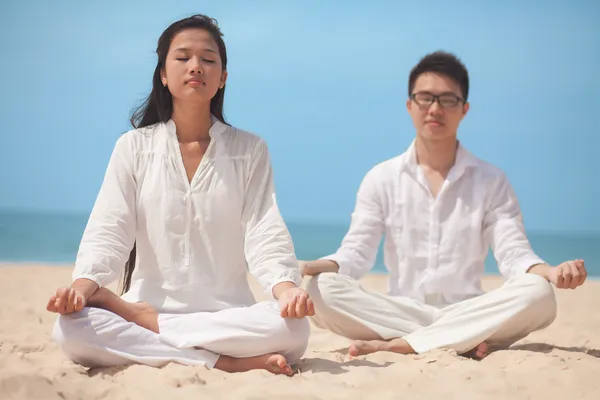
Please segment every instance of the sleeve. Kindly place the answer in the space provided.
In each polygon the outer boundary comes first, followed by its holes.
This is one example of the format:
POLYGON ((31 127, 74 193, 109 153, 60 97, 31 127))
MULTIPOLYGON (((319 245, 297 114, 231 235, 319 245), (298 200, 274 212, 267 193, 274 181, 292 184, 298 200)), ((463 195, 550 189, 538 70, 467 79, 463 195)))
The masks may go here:
POLYGON ((491 194, 491 202, 484 219, 484 235, 490 244, 501 274, 506 278, 526 273, 529 268, 536 264, 545 263, 542 259, 535 254, 526 235, 522 214, 517 198, 511 184, 502 172, 491 194))
POLYGON ((259 140, 254 150, 250 163, 250 169, 245 189, 242 216, 242 222, 245 235, 244 250, 249 270, 266 292, 273 298, 272 288, 279 283, 289 281, 299 286, 302 280, 291 236, 281 215, 276 200, 273 173, 268 149, 265 141, 259 140))
POLYGON ((371 169, 361 183, 357 195, 355 207, 351 217, 350 227, 337 251, 334 254, 321 258, 334 261, 339 265, 338 273, 346 275, 358 280, 366 275, 374 265, 384 229, 384 218, 380 195, 379 169, 371 169))
POLYGON ((103 181, 82 237, 78 252, 74 270, 72 276, 73 280, 80 278, 86 278, 96 282, 101 288, 115 281, 121 273, 128 258, 135 239, 136 223, 136 183, 134 177, 132 163, 133 153, 129 147, 126 136, 121 136, 115 145, 107 167, 103 181))

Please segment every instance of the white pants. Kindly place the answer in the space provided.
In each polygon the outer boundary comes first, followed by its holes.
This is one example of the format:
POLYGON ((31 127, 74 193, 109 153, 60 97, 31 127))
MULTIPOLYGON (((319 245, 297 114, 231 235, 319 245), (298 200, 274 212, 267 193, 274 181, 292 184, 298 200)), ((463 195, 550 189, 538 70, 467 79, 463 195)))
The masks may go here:
POLYGON ((556 302, 552 286, 542 277, 528 273, 508 281, 502 287, 474 298, 440 308, 405 297, 395 297, 364 290, 355 279, 336 273, 325 273, 311 278, 307 283, 307 289, 315 306, 314 325, 351 339, 366 340, 386 340, 403 337, 418 354, 438 348, 454 349, 460 354, 470 351, 484 341, 494 348, 508 346, 532 332, 547 327, 554 321, 556 314, 556 302))
POLYGON ((79 312, 60 316, 54 326, 53 337, 61 349, 72 361, 87 367, 126 365, 136 363, 158 367, 171 362, 189 365, 204 365, 212 369, 220 355, 242 358, 274 353, 283 355, 290 365, 301 358, 307 348, 310 329, 309 319, 285 319, 280 316, 278 304, 273 301, 255 303, 249 307, 227 309, 219 312, 204 312, 185 314, 159 314, 158 320, 160 333, 158 334, 127 321, 111 312, 96 308, 85 308, 79 312))

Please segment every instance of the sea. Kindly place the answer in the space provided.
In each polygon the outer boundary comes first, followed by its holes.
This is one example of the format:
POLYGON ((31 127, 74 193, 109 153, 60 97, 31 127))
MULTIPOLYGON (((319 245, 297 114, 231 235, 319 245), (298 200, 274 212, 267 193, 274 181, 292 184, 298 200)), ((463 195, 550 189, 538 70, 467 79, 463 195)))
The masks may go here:
MULTIPOLYGON (((80 240, 88 218, 87 214, 74 215, 24 212, 0 211, 0 263, 6 264, 23 263, 38 263, 52 265, 70 265, 74 263, 80 240)), ((600 234, 563 234, 530 232, 528 236, 535 252, 553 266, 567 260, 579 258, 584 260, 590 277, 600 278, 600 234)), ((293 239, 298 259, 306 260, 315 259, 333 253, 340 244, 348 228, 348 224, 319 224, 288 221, 287 224, 293 239)), ((497 265, 490 250, 485 263, 486 274, 499 275, 497 265)), ((383 256, 381 248, 371 273, 387 274, 387 271, 383 263, 383 256)))

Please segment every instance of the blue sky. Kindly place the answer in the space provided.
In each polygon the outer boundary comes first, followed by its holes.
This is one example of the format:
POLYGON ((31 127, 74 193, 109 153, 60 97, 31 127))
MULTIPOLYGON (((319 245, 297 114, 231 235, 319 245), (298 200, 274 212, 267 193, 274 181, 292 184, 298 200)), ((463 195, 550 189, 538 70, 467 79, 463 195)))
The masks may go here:
POLYGON ((408 72, 423 54, 439 49, 455 52, 466 63, 471 75, 471 109, 458 134, 470 151, 505 170, 519 196, 528 230, 550 232, 600 232, 599 185, 600 130, 595 115, 600 105, 600 3, 594 1, 460 2, 305 1, 301 2, 231 1, 148 1, 58 2, 13 0, 0 4, 0 43, 5 55, 0 66, 3 92, 0 108, 3 123, 0 151, 0 208, 82 213, 90 212, 115 141, 127 129, 130 110, 148 93, 155 62, 154 51, 157 37, 172 21, 198 11, 217 18, 223 30, 230 60, 225 112, 230 123, 266 138, 272 154, 279 201, 284 216, 291 221, 347 222, 354 205, 356 189, 365 173, 375 164, 404 151, 415 135, 404 106, 408 72))

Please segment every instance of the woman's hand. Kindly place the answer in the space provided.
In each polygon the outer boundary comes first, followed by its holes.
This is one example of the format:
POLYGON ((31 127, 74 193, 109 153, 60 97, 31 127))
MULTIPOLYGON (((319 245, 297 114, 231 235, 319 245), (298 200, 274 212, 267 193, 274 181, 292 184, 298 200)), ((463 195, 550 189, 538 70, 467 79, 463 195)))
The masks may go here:
POLYGON ((282 318, 302 318, 308 316, 313 316, 315 313, 313 303, 308 294, 303 288, 294 287, 286 290, 280 295, 278 300, 282 318))
POLYGON ((86 301, 85 297, 81 291, 73 288, 64 287, 57 289, 56 294, 50 297, 46 309, 51 312, 62 314, 70 314, 70 313, 82 310, 86 305, 86 301))

